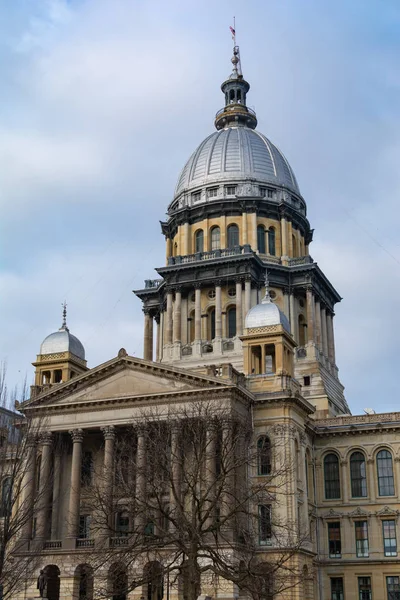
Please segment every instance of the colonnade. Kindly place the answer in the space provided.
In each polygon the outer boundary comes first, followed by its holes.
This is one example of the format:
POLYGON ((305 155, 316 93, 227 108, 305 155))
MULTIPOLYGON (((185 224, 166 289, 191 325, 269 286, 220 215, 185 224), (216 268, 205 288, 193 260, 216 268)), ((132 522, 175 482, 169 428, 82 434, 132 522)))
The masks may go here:
POLYGON ((306 291, 307 305, 307 315, 308 337, 308 341, 314 341, 318 349, 329 361, 333 366, 335 363, 335 346, 334 335, 333 316, 319 298, 315 296, 311 286, 309 286, 306 291))

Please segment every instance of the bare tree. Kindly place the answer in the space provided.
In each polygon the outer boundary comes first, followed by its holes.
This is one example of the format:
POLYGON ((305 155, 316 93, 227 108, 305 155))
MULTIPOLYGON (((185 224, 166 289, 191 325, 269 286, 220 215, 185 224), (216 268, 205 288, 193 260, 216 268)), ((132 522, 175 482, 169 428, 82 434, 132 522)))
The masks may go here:
POLYGON ((106 445, 103 470, 96 473, 90 508, 92 533, 104 542, 102 551, 94 554, 91 562, 96 569, 115 564, 115 574, 99 592, 104 598, 115 597, 139 586, 147 586, 147 597, 156 600, 162 597, 162 585, 179 586, 185 600, 196 600, 199 594, 220 585, 237 585, 242 593, 256 598, 270 598, 300 584, 304 576, 300 552, 309 535, 301 531, 297 522, 297 509, 292 522, 286 518, 286 506, 297 503, 292 483, 294 465, 289 461, 285 442, 275 444, 272 453, 270 447, 256 447, 249 408, 237 412, 208 402, 192 404, 189 408, 148 411, 118 435, 113 445, 113 454, 106 445), (129 582, 125 570, 129 565, 136 576, 129 582))
POLYGON ((29 532, 30 537, 35 527, 36 517, 48 497, 51 474, 49 469, 47 480, 39 481, 36 465, 36 441, 45 429, 43 419, 33 421, 9 409, 18 401, 25 400, 28 396, 26 382, 21 387, 8 391, 6 379, 6 367, 4 363, 0 365, 0 597, 4 600, 12 599, 24 587, 26 579, 38 569, 39 553, 27 552, 28 539, 24 539, 24 533, 29 532))

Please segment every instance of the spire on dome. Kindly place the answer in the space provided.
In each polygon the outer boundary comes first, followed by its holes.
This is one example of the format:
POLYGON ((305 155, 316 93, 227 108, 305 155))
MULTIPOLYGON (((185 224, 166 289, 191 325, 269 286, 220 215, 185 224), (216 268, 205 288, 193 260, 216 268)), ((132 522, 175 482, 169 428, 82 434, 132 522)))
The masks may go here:
POLYGON ((257 124, 257 120, 255 112, 246 106, 246 95, 250 88, 249 83, 243 79, 239 47, 236 43, 236 26, 234 17, 234 27, 230 27, 234 44, 233 55, 231 61, 233 65, 233 71, 227 80, 221 85, 221 89, 225 96, 225 107, 218 111, 215 120, 215 125, 218 130, 231 126, 245 126, 255 130, 257 124))
POLYGON ((269 283, 268 270, 266 267, 265 272, 265 280, 264 278, 265 284, 265 294, 261 302, 263 304, 267 303, 271 303, 271 299, 269 291, 269 283))
POLYGON ((62 325, 59 331, 64 330, 68 331, 67 322, 66 323, 67 311, 67 304, 65 300, 62 304, 63 309, 62 314, 63 319, 62 321, 62 325))

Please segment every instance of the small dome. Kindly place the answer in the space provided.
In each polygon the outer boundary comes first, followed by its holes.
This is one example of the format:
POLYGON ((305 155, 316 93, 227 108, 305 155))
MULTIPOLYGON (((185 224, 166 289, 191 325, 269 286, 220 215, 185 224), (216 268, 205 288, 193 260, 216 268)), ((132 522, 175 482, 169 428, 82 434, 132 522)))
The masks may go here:
POLYGON ((63 326, 57 331, 47 336, 40 346, 40 354, 43 355, 65 352, 69 352, 79 358, 85 361, 85 350, 82 344, 78 338, 71 334, 66 326, 63 326))
POLYGON ((267 138, 259 132, 247 127, 237 127, 231 126, 215 132, 205 139, 198 147, 187 162, 180 175, 175 192, 175 199, 184 191, 189 191, 200 186, 214 185, 221 182, 249 181, 285 187, 300 195, 300 191, 294 173, 282 152, 267 138))
POLYGON ((250 310, 247 314, 245 320, 245 328, 249 329, 254 328, 277 325, 281 324, 288 333, 291 333, 290 328, 290 324, 285 314, 281 311, 277 305, 272 302, 268 293, 261 302, 252 308, 250 310))

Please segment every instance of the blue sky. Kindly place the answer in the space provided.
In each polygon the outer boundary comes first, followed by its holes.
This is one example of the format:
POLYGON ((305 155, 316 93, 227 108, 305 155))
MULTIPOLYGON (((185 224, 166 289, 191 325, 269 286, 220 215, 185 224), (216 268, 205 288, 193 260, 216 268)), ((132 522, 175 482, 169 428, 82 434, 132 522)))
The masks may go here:
POLYGON ((400 80, 398 64, 400 45, 400 9, 398 2, 297 0, 232 2, 104 0, 0 0, 0 184, 1 222, 0 311, 1 325, 0 358, 7 359, 10 384, 20 383, 26 372, 31 383, 35 357, 43 337, 60 326, 62 301, 67 298, 70 330, 84 342, 90 367, 115 356, 121 346, 140 357, 142 353, 142 315, 139 301, 130 293, 164 263, 164 241, 159 228, 182 165, 201 140, 213 130, 213 116, 224 102, 219 86, 230 71, 231 40, 228 28, 235 13, 244 73, 251 86, 248 103, 257 110, 259 129, 283 150, 296 173, 315 235, 310 252, 343 297, 336 316, 337 362, 353 414, 369 406, 381 411, 398 410, 397 375, 400 275, 399 199, 400 195, 400 80))

